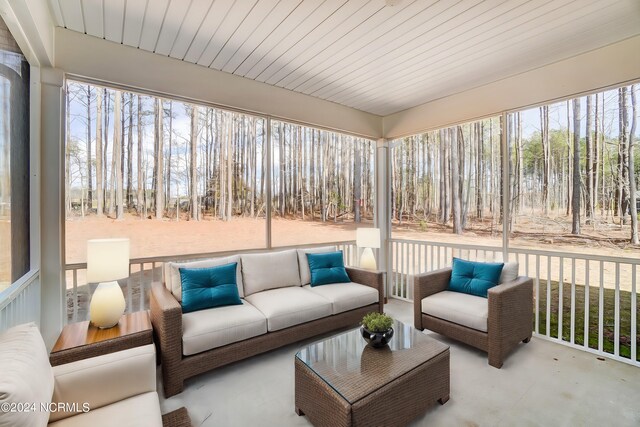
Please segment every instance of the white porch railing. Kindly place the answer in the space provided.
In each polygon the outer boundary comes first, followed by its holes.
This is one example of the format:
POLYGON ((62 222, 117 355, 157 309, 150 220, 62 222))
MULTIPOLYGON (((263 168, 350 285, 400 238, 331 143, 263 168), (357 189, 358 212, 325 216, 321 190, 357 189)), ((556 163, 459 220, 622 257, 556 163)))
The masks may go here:
POLYGON ((40 321, 40 311, 41 305, 39 272, 36 270, 26 274, 10 287, 0 293, 0 332, 21 323, 34 322, 39 325, 40 321))
MULTIPOLYGON (((537 336, 639 366, 637 350, 638 338, 638 320, 637 281, 640 270, 640 259, 518 248, 508 248, 508 260, 520 262, 520 275, 532 277, 534 281, 534 332, 537 336)), ((396 239, 391 239, 389 244, 388 275, 388 296, 412 302, 414 275, 450 266, 453 257, 481 261, 503 261, 503 247, 396 239)))
MULTIPOLYGON (((130 278, 119 281, 126 299, 126 312, 133 312, 148 309, 149 305, 149 290, 152 282, 162 281, 162 263, 170 261, 183 261, 230 255, 237 253, 253 253, 282 250, 294 248, 334 245, 344 252, 345 265, 356 265, 357 255, 357 249, 354 241, 343 241, 339 242, 332 242, 264 249, 218 252, 130 259, 130 278)), ((86 280, 86 263, 78 263, 65 265, 67 313, 67 319, 69 323, 87 320, 90 298, 97 284, 88 284, 86 280)))

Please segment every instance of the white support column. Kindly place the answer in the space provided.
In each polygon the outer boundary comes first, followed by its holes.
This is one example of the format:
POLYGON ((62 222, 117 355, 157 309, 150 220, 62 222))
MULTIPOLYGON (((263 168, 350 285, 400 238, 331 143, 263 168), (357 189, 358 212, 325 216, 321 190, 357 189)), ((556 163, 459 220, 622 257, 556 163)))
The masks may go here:
POLYGON ((503 261, 506 262, 509 260, 509 245, 510 223, 510 172, 511 174, 510 165, 509 138, 510 134, 510 128, 508 120, 508 113, 503 112, 501 116, 501 143, 503 155, 501 159, 502 165, 502 195, 503 225, 502 230, 503 234, 502 239, 503 257, 503 261))
POLYGON ((65 300, 64 259, 64 139, 65 132, 64 125, 65 110, 63 93, 64 77, 62 70, 48 68, 41 68, 41 139, 40 143, 41 173, 40 225, 41 237, 40 247, 42 255, 41 262, 41 331, 48 348, 52 347, 65 322, 66 305, 65 300))
MULTIPOLYGON (((386 271, 388 266, 389 253, 388 252, 391 234, 389 210, 389 200, 390 194, 388 190, 388 173, 389 175, 388 160, 389 148, 387 139, 378 139, 376 146, 375 164, 376 178, 376 190, 375 205, 376 205, 374 217, 375 221, 375 226, 380 229, 381 237, 381 247, 378 251, 377 265, 379 270, 386 271)), ((385 297, 387 294, 387 285, 385 282, 385 297)))

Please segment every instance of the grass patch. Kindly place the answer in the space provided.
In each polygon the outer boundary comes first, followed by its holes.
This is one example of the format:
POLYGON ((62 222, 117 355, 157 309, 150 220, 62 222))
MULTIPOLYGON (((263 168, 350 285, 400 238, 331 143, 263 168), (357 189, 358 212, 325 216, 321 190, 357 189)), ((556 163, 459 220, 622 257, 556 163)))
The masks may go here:
MULTIPOLYGON (((552 281, 550 285, 550 337, 558 338, 559 319, 562 318, 562 340, 571 342, 571 304, 572 284, 564 283, 562 287, 562 309, 560 313, 560 283, 552 281)), ((631 359, 631 343, 634 339, 637 344, 637 360, 640 361, 640 341, 637 336, 640 331, 640 305, 636 303, 636 336, 631 336, 631 292, 620 290, 619 356, 631 359)), ((603 351, 614 355, 615 333, 615 289, 603 289, 603 351)), ((588 323, 588 346, 593 349, 598 349, 599 314, 599 299, 600 287, 589 286, 588 323)), ((575 285, 574 343, 578 345, 584 345, 585 339, 585 285, 575 285)), ((539 332, 542 336, 547 334, 546 322, 547 300, 547 282, 541 281, 539 289, 540 294, 539 313, 539 332)))

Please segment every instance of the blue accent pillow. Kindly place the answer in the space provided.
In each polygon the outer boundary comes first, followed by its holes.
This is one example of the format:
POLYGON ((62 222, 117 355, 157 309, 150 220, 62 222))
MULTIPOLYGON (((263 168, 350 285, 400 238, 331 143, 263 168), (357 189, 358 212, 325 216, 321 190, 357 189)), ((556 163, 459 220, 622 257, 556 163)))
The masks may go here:
POLYGON ((453 258, 452 272, 448 290, 487 298, 488 293, 488 289, 497 285, 504 265, 503 263, 494 263, 474 262, 453 258))
POLYGON ((337 283, 347 283, 351 282, 344 266, 343 251, 323 253, 306 253, 309 265, 311 278, 310 285, 315 286, 337 283))
POLYGON ((186 313, 209 308, 228 305, 238 305, 242 304, 237 287, 236 276, 237 262, 208 268, 179 268, 182 288, 182 312, 186 313))

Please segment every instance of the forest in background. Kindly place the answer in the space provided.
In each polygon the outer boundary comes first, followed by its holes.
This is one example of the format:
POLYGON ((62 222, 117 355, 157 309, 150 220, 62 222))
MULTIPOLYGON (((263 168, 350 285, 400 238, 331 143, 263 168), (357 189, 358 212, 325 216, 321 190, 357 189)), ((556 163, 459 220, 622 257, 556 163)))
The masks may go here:
MULTIPOLYGON (((608 239, 619 245, 638 244, 638 182, 640 174, 640 151, 637 147, 639 115, 637 101, 640 85, 633 85, 510 114, 506 126, 509 154, 508 168, 510 191, 508 222, 511 234, 534 234, 539 242, 568 235, 596 238, 593 232, 624 231, 624 239, 608 239)), ((459 235, 471 229, 475 234, 501 235, 503 219, 502 180, 505 169, 502 150, 500 116, 400 139, 394 142, 391 157, 392 218, 395 226, 424 231, 430 229, 447 230, 459 235)))
MULTIPOLYGON (((119 219, 129 216, 151 219, 195 220, 216 219, 227 221, 235 217, 264 218, 266 214, 267 135, 265 118, 115 90, 70 81, 67 85, 67 127, 65 185, 67 218, 82 218, 89 215, 119 219)), ((336 222, 348 220, 357 222, 373 216, 374 142, 342 134, 272 120, 272 207, 274 216, 336 222)))

